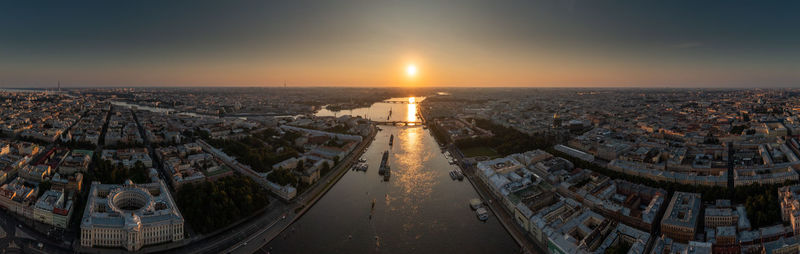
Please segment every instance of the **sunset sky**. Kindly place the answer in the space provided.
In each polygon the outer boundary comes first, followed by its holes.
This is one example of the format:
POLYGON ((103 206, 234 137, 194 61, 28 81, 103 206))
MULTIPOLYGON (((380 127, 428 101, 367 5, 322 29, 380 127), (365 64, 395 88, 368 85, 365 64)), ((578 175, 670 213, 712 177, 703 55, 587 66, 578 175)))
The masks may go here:
POLYGON ((278 86, 286 80, 291 86, 538 86, 751 87, 800 86, 800 2, 795 1, 381 1, 145 1, 49 2, 17 1, 0 3, 0 87, 50 87, 59 80, 66 86, 278 86), (406 71, 411 63, 417 68, 416 76, 409 76, 406 71))

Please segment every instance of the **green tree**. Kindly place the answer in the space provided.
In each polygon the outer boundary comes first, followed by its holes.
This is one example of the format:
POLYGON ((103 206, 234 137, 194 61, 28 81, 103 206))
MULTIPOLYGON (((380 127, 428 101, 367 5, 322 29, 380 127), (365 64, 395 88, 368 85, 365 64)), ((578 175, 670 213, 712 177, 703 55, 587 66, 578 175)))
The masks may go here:
POLYGON ((237 174, 233 176, 225 177, 213 182, 203 182, 196 184, 187 184, 182 186, 176 194, 176 201, 187 222, 199 233, 208 233, 231 224, 255 213, 268 205, 268 196, 260 186, 249 178, 237 174))
POLYGON ((294 186, 296 186, 298 180, 296 176, 290 171, 292 170, 280 169, 276 169, 271 172, 267 177, 268 180, 277 184, 281 185, 285 185, 290 184, 294 186))

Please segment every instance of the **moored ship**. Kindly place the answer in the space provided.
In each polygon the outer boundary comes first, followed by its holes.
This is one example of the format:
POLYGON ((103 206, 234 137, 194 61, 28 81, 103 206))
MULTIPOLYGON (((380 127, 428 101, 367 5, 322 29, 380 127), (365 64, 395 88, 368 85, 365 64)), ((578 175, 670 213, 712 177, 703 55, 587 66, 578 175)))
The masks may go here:
POLYGON ((476 213, 479 220, 484 221, 488 220, 489 214, 488 216, 488 211, 486 208, 482 207, 481 207, 477 209, 476 208, 476 213))
POLYGON ((384 176, 384 179, 387 180, 391 174, 389 164, 388 166, 389 152, 388 150, 383 153, 383 154, 379 170, 379 174, 384 176))

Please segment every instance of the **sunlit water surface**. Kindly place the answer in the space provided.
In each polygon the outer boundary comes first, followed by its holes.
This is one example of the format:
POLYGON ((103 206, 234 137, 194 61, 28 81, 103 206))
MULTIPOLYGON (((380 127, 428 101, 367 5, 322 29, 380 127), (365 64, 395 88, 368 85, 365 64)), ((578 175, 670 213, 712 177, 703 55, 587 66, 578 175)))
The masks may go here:
MULTIPOLYGON (((449 165, 429 131, 419 126, 381 126, 382 130, 365 153, 369 166, 368 172, 350 171, 321 199, 302 218, 264 247, 272 253, 504 253, 518 253, 518 246, 493 216, 486 222, 480 222, 468 204, 469 199, 479 197, 467 180, 462 182, 450 180, 449 171, 453 166, 449 165), (378 172, 382 152, 390 150, 391 179, 385 182, 378 172), (395 137, 393 146, 389 146, 389 138, 392 133, 395 137), (373 199, 376 207, 371 209, 373 199)), ((338 112, 337 115, 348 114, 360 115, 375 119, 386 119, 390 108, 393 121, 416 121, 416 104, 400 104, 376 103, 372 107, 338 112)), ((333 112, 322 110, 319 115, 333 115, 333 112)), ((397 98, 394 100, 410 100, 407 98, 397 98)), ((414 102, 422 101, 418 97, 414 102)))

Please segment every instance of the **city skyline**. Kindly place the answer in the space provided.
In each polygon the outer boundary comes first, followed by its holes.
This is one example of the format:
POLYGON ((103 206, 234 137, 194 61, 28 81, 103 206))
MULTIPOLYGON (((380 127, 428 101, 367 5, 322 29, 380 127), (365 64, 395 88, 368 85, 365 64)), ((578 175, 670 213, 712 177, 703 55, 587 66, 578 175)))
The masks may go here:
POLYGON ((377 1, 220 3, 194 1, 189 4, 176 2, 97 3, 87 4, 59 3, 3 3, 0 11, 0 67, 0 87, 27 88, 63 87, 274 86, 350 86, 407 87, 412 86, 551 87, 797 87, 799 80, 800 35, 791 31, 800 21, 797 3, 711 2, 603 2, 565 1, 488 3, 477 1, 451 2, 377 1), (415 65, 415 76, 407 75, 408 65, 415 65))
POLYGON ((151 1, 51 1, 0 1, 0 253, 173 253, 180 254, 341 253, 710 254, 800 254, 800 32, 800 1, 482 0, 441 0, 151 1))

